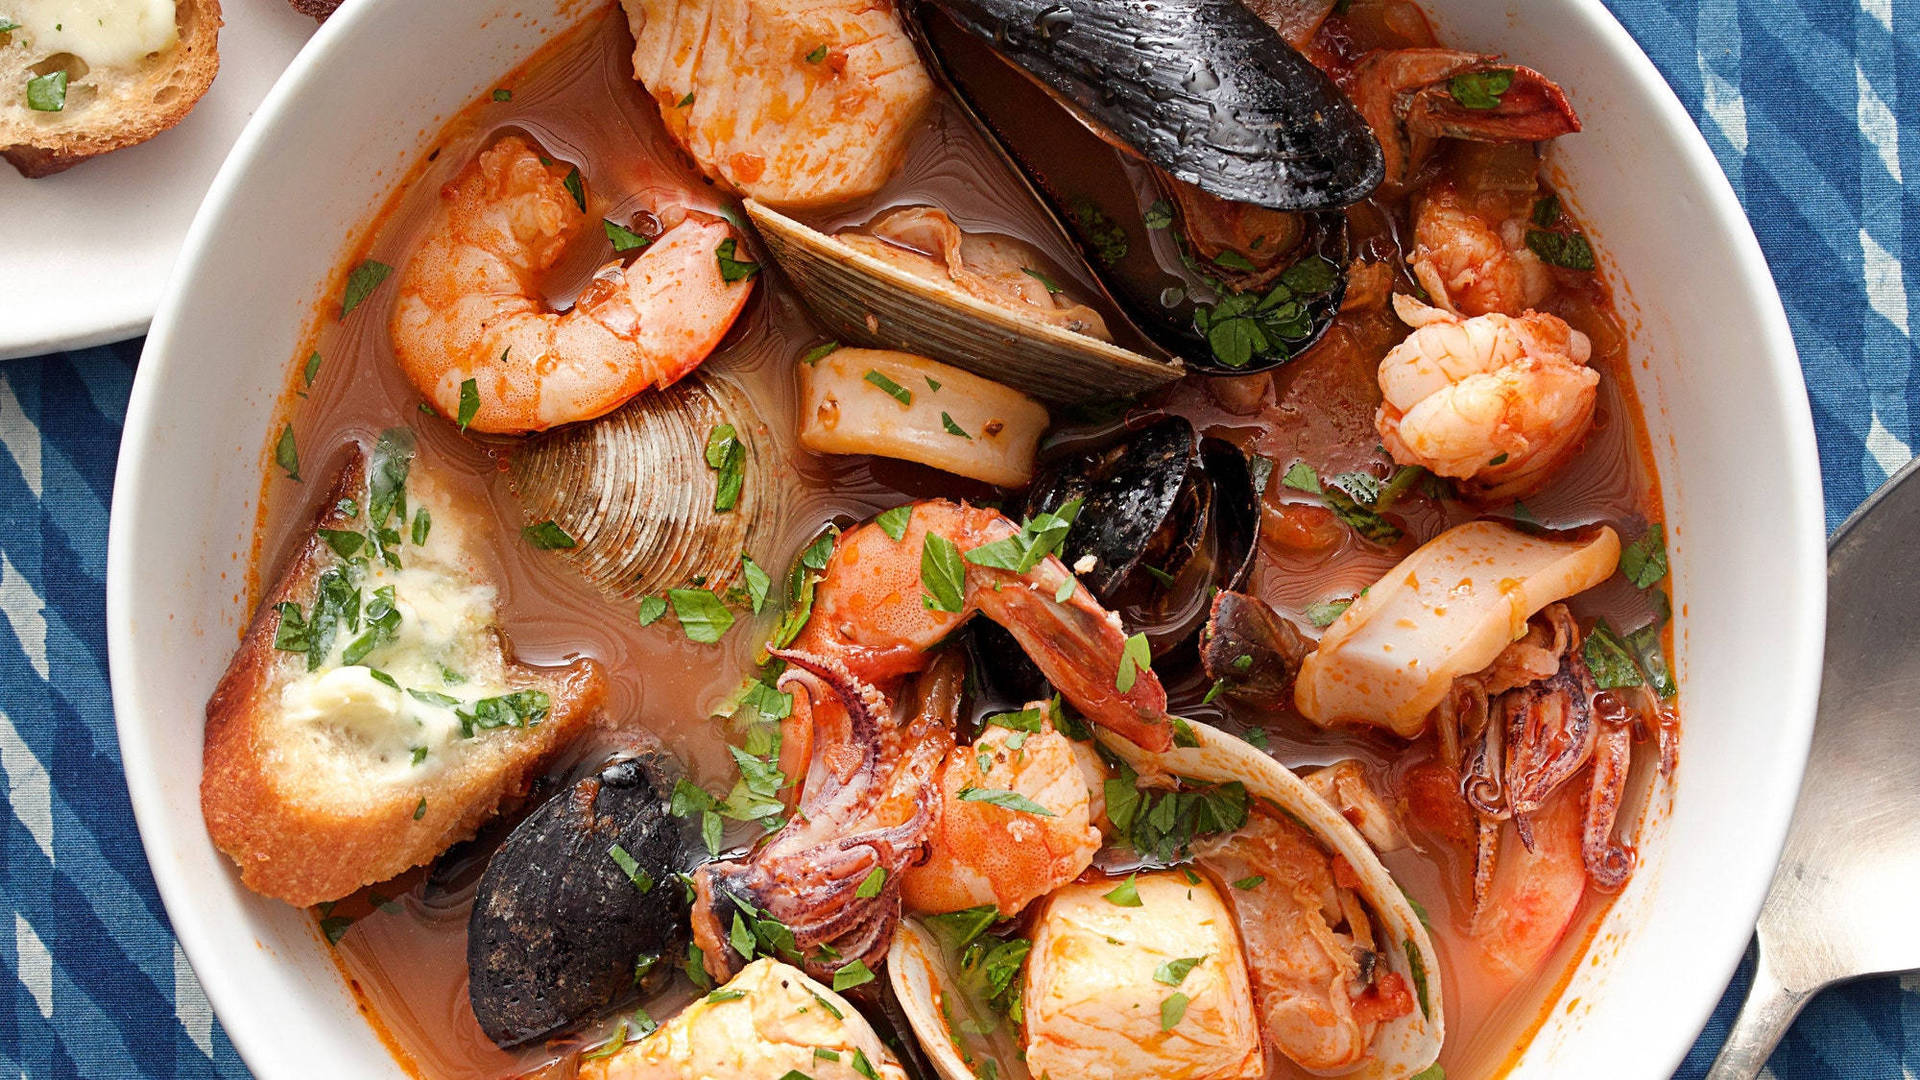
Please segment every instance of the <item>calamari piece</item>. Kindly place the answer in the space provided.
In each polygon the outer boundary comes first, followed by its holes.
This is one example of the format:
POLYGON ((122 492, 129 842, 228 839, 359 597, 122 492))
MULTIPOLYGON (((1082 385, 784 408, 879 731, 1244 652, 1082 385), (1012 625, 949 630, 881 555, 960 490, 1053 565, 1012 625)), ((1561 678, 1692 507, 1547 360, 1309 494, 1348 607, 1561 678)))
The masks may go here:
MULTIPOLYGON (((971 745, 949 751, 938 776, 940 795, 927 861, 906 871, 901 882, 903 903, 910 910, 934 915, 992 903, 1005 918, 1017 914, 1030 902, 1079 876, 1090 864, 1102 841, 1099 829, 1092 824, 1089 784, 1073 742, 1042 719, 1037 733, 990 724, 971 745), (1010 792, 1044 809, 1044 815, 990 801, 1000 792, 1010 792)), ((1022 715, 1045 716, 1044 703, 1022 715)))
POLYGON ((1295 683, 1295 707, 1317 724, 1355 723, 1380 725, 1410 739, 1425 727, 1428 713, 1446 697, 1456 677, 1480 672, 1527 629, 1527 620, 1544 606, 1594 587, 1613 573, 1620 553, 1617 533, 1604 526, 1582 540, 1561 540, 1532 536, 1496 522, 1478 521, 1455 527, 1425 544, 1375 583, 1338 618, 1303 662, 1295 683))
POLYGON ((1025 486, 1033 477, 1036 448, 1050 421, 1046 408, 1023 393, 967 371, 912 354, 883 350, 841 348, 811 363, 800 363, 799 441, 815 453, 876 455, 911 461, 1010 489, 1025 486))
POLYGON ((1111 335, 1098 312, 1068 295, 1047 275, 1039 257, 1030 247, 1010 238, 965 234, 944 210, 931 207, 909 207, 888 212, 863 231, 845 230, 836 235, 839 241, 918 277, 950 283, 967 294, 1039 322, 1111 342, 1111 335))
POLYGON ((716 993, 694 1001, 653 1033, 604 1058, 580 1061, 579 1080, 765 1080, 797 1073, 818 1078, 863 1076, 886 1080, 906 1080, 905 1073, 869 1024, 849 1002, 799 970, 768 958, 749 965, 716 993), (838 1065, 824 1055, 835 1054, 838 1065))
POLYGON ((1410 846, 1410 841, 1396 814, 1372 785, 1359 759, 1347 759, 1303 774, 1303 781, 1355 826, 1378 852, 1391 852, 1410 846))
POLYGON ((634 74, 658 103, 668 131, 709 176, 746 195, 782 207, 816 206, 872 195, 898 167, 910 137, 931 101, 933 86, 891 5, 837 0, 622 0, 635 41, 634 74))
POLYGON ((1261 1038, 1235 923, 1216 888, 1204 879, 1196 886, 1182 872, 1166 871, 1134 877, 1138 906, 1118 905, 1105 896, 1120 883, 1112 879, 1069 885, 1052 894, 1038 923, 1025 973, 1026 1063, 1034 1076, 1109 1078, 1113 1080, 1224 1080, 1261 1074, 1261 1038), (1184 1005, 1169 1003, 1176 994, 1185 998, 1184 1005))

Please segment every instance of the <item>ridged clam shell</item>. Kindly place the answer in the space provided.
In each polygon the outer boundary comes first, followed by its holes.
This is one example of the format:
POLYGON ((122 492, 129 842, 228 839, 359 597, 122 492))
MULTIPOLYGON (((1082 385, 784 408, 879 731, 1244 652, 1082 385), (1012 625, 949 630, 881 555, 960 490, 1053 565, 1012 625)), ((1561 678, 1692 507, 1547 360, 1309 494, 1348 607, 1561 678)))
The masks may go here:
POLYGON ((772 506, 764 487, 771 464, 767 430, 743 393, 729 381, 696 373, 666 389, 642 394, 618 410, 592 422, 569 425, 532 438, 510 461, 514 483, 528 525, 552 520, 576 540, 575 548, 556 551, 608 596, 629 601, 694 584, 722 591, 739 573, 741 554, 765 528, 772 506), (721 424, 732 424, 746 452, 744 485, 736 507, 723 513, 712 509, 719 473, 704 460, 709 432, 721 424))
POLYGON ((1028 319, 953 288, 900 270, 749 199, 745 207, 770 253, 811 309, 842 341, 921 354, 960 367, 1054 403, 1073 403, 1099 398, 1135 396, 1179 379, 1186 373, 1180 363, 1153 359, 1100 340, 1028 319))

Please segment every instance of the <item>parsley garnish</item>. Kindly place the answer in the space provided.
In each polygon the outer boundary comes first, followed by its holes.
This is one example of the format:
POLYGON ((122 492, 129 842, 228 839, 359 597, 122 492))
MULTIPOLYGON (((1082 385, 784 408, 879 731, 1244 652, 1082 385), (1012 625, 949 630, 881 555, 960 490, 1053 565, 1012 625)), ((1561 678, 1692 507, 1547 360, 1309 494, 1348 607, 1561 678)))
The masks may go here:
POLYGON ((524 527, 522 531, 523 537, 531 546, 541 550, 571 549, 577 547, 577 541, 559 525, 554 521, 549 519, 536 524, 524 527))
POLYGON ((1040 282, 1050 295, 1056 295, 1063 292, 1062 288, 1043 272, 1034 268, 1022 266, 1020 271, 1040 282))
POLYGON ((825 59, 828 49, 825 44, 821 44, 806 54, 805 59, 808 63, 818 64, 825 59))
POLYGON ((828 341, 811 347, 801 358, 801 362, 811 366, 816 364, 822 359, 841 348, 840 342, 834 341, 828 341))
POLYGON ((885 511, 876 516, 875 522, 889 538, 897 542, 903 539, 911 518, 913 508, 911 504, 905 504, 885 511))
POLYGON ((854 959, 836 971, 832 981, 832 987, 835 992, 841 992, 873 981, 875 977, 861 959, 854 959))
POLYGON ((1618 568, 1636 587, 1644 589, 1655 584, 1667 575, 1669 567, 1662 523, 1654 523, 1638 538, 1621 549, 1618 568))
POLYGON ((943 428, 948 434, 971 440, 971 436, 959 425, 953 419, 948 412, 942 411, 941 418, 943 428))
POLYGON ((609 857, 633 883, 642 895, 647 894, 654 888, 655 881, 647 871, 639 866, 636 860, 620 845, 616 843, 606 851, 609 857))
POLYGON ((638 614, 638 619, 641 626, 649 626, 665 614, 667 607, 667 602, 663 597, 655 596, 646 596, 639 601, 638 614))
POLYGON ((1174 211, 1172 206, 1166 199, 1158 199, 1148 207, 1143 216, 1143 223, 1146 228, 1153 230, 1161 230, 1169 228, 1172 224, 1174 219, 1174 211))
POLYGON ((652 243, 652 239, 624 227, 609 219, 603 219, 603 231, 615 253, 624 253, 645 248, 652 243))
POLYGON ((355 267, 349 274, 344 291, 340 318, 343 319, 365 301, 370 295, 392 272, 391 266, 368 258, 355 267))
POLYGON ((736 241, 732 236, 720 241, 715 253, 723 281, 730 283, 736 283, 750 279, 760 271, 760 264, 741 260, 735 258, 737 249, 736 241))
POLYGON ((958 798, 963 801, 987 803, 1008 810, 1046 817, 1056 816, 1053 812, 1023 795, 1010 790, 963 787, 958 793, 958 798))
POLYGON ((1555 266, 1578 271, 1594 271, 1597 265, 1594 254, 1588 241, 1582 234, 1555 232, 1529 228, 1525 237, 1527 247, 1543 261, 1555 266))
POLYGON ((1501 96, 1511 88, 1515 73, 1509 69, 1492 69, 1484 71, 1463 73, 1452 77, 1448 84, 1450 94, 1461 107, 1476 110, 1490 110, 1498 108, 1501 103, 1501 96))
POLYGON ((1140 672, 1151 670, 1151 646, 1144 632, 1132 635, 1126 639, 1116 676, 1115 689, 1122 694, 1130 692, 1136 682, 1140 672))
POLYGON ((1184 1016, 1190 999, 1184 993, 1176 992, 1163 1001, 1160 1011, 1160 1022, 1162 1031, 1168 1031, 1175 1027, 1184 1016))
POLYGON ((275 463, 284 470, 288 478, 297 481, 302 481, 299 472, 299 459, 293 427, 289 423, 284 426, 275 446, 275 463))
POLYGON ((1582 646, 1582 656, 1593 676, 1596 686, 1602 689, 1629 688, 1643 685, 1644 679, 1631 653, 1604 619, 1592 626, 1582 646))
MULTIPOLYGON (((1196 957, 1186 957, 1164 962, 1157 967, 1152 976, 1155 981, 1170 986, 1178 987, 1194 967, 1205 961, 1206 955, 1196 957)), ((1198 884, 1197 879, 1190 883, 1198 884)))
POLYGON ((735 618, 718 597, 708 590, 695 588, 670 589, 667 595, 683 631, 692 642, 707 644, 718 642, 733 625, 735 618))
POLYGON ((879 371, 870 369, 863 375, 863 380, 878 388, 905 406, 911 407, 913 400, 912 392, 879 371))
POLYGON ((462 432, 466 431, 477 414, 480 404, 480 399, 477 386, 477 379, 469 378, 460 383, 458 408, 456 422, 462 432))
POLYGON ((563 186, 572 197, 579 209, 584 213, 585 207, 585 196, 583 179, 578 166, 573 166, 563 181, 563 186))
POLYGON ((68 73, 62 69, 29 79, 26 85, 26 100, 30 110, 48 112, 63 111, 68 89, 68 73))
POLYGON ((1137 891, 1137 874, 1130 874, 1121 884, 1103 895, 1104 899, 1117 907, 1140 907, 1144 905, 1137 891))
POLYGON ((921 563, 921 582, 927 591, 921 599, 928 609, 957 614, 963 610, 965 568, 957 547, 945 537, 928 531, 923 544, 921 563))

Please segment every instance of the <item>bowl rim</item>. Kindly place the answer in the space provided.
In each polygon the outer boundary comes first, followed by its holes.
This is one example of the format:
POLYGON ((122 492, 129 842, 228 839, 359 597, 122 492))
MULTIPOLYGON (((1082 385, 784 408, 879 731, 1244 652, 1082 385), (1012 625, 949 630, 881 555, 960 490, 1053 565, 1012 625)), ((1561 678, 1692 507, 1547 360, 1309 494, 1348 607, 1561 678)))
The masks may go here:
MULTIPOLYGON (((1785 426, 1777 432, 1789 452, 1779 472, 1787 495, 1780 512, 1797 523, 1798 549, 1792 555, 1810 616, 1786 627, 1775 645, 1773 667, 1794 692, 1780 698, 1782 716, 1769 731, 1776 745, 1767 775, 1753 778, 1752 790, 1764 794, 1743 809, 1747 847, 1768 857, 1748 862, 1742 878, 1728 882, 1718 910, 1730 917, 1696 928, 1706 961, 1670 985, 1669 1007, 1689 1017, 1687 1028, 1671 1027, 1672 1045, 1657 1055, 1670 1071, 1683 1060, 1741 960, 1782 849, 1811 744, 1824 650, 1827 536, 1812 415, 1789 323, 1763 251, 1731 184, 1690 114, 1648 56, 1600 0, 1568 0, 1568 19, 1625 73, 1635 92, 1674 137, 1710 228, 1739 253, 1728 278, 1741 303, 1758 315, 1752 352, 1769 376, 1785 426)), ((225 971, 214 929, 194 914, 195 883, 164 855, 170 828, 158 775, 130 763, 151 761, 159 725, 146 723, 142 701, 121 659, 140 650, 133 637, 133 585, 139 538, 121 506, 158 479, 141 450, 153 443, 161 416, 156 402, 171 365, 175 325, 192 298, 190 271, 208 258, 216 224, 235 197, 288 102, 316 72, 357 59, 346 48, 363 13, 395 0, 347 0, 303 48, 265 98, 224 160, 194 218, 151 328, 129 399, 116 471, 107 548, 106 617, 110 683, 124 775, 149 866, 177 939, 241 1059, 254 1069, 273 1056, 264 1050, 274 1033, 261 1024, 227 1023, 247 1015, 249 989, 225 971)))

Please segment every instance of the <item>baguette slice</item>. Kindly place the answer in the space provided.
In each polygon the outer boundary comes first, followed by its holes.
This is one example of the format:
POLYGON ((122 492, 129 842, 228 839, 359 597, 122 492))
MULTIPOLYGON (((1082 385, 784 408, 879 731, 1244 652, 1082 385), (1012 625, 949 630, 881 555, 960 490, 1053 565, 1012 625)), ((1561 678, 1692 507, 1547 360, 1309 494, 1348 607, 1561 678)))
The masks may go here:
MULTIPOLYGON (((551 756, 584 727, 606 694, 606 680, 598 663, 585 658, 563 668, 538 668, 517 662, 500 632, 494 595, 472 550, 479 525, 422 468, 404 472, 410 437, 401 456, 406 503, 392 549, 405 568, 392 571, 364 542, 372 504, 368 454, 358 446, 326 495, 314 527, 291 565, 265 599, 208 705, 201 794, 204 819, 215 845, 237 862, 243 882, 256 892, 302 906, 333 900, 430 860, 451 845, 468 838, 509 799, 520 797, 551 756), (359 624, 337 633, 317 670, 309 670, 308 654, 278 647, 316 633, 320 591, 329 573, 335 586, 358 574, 359 624), (343 655, 383 610, 377 589, 392 585, 392 609, 401 616, 392 637, 350 666, 343 655), (533 690, 517 700, 548 705, 544 716, 498 708, 503 695, 533 690), (406 512, 417 516, 423 507, 431 516, 425 544, 415 544, 406 512), (338 552, 353 534, 363 538, 358 568, 338 552), (282 615, 282 603, 298 604, 301 614, 282 615), (290 617, 296 630, 291 639, 281 631, 290 617)), ((390 469, 389 435, 374 452, 373 475, 390 469)))
POLYGON ((52 53, 28 39, 26 29, 0 35, 0 152, 24 177, 35 178, 53 175, 90 158, 151 139, 181 122, 210 86, 218 69, 217 37, 223 21, 219 0, 176 0, 177 43, 128 67, 89 67, 70 53, 52 53), (25 90, 28 79, 65 67, 69 80, 65 107, 59 111, 37 111, 28 107, 25 90))
POLYGON ((343 0, 290 0, 291 6, 298 12, 323 22, 340 6, 343 0))

